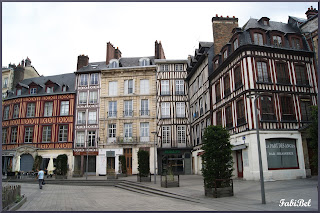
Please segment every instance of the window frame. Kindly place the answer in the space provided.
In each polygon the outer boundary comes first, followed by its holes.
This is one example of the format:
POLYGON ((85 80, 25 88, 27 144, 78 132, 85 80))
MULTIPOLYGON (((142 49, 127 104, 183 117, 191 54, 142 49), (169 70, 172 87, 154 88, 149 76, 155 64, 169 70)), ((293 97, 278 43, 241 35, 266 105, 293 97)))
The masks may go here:
POLYGON ((294 68, 296 80, 296 85, 303 86, 307 86, 311 85, 309 83, 309 79, 308 77, 306 65, 298 63, 296 64, 294 64, 294 68), (299 69, 296 69, 298 68, 299 66, 299 69), (304 75, 304 79, 303 77, 304 75), (298 71, 299 70, 299 73, 298 71))
POLYGON ((81 111, 83 110, 77 112, 77 123, 78 125, 82 125, 86 124, 86 111, 81 111), (79 118, 81 117, 83 119, 80 120, 79 118), (79 116, 80 114, 81 116, 79 116))
POLYGON ((277 83, 280 84, 291 85, 289 73, 288 67, 287 63, 280 61, 276 61, 275 64, 276 64, 275 69, 276 73, 277 83), (284 66, 284 69, 280 67, 283 66, 284 66))
POLYGON ((221 102, 221 91, 220 84, 219 79, 215 85, 215 94, 216 102, 217 104, 220 100, 221 102))
POLYGON ((80 74, 80 75, 79 79, 80 77, 79 82, 79 86, 88 86, 88 74, 80 74))
POLYGON ((16 144, 17 142, 17 140, 18 136, 17 138, 18 134, 18 127, 16 126, 12 127, 11 127, 10 142, 12 144, 16 144), (13 140, 14 139, 16 140, 13 140))
POLYGON ((185 118, 186 116, 185 112, 186 106, 185 102, 176 102, 176 117, 179 118, 185 118))
POLYGON ((33 138, 34 132, 34 126, 25 126, 24 131, 24 143, 33 143, 33 142, 34 136, 33 138))
POLYGON ((161 88, 161 95, 170 95, 170 81, 168 80, 161 80, 160 84, 161 88), (165 89, 166 87, 167 89, 167 90, 165 89))
POLYGON ((224 86, 224 98, 225 98, 229 95, 231 94, 230 76, 228 72, 223 78, 224 86))
POLYGON ((244 125, 242 124, 246 124, 245 110, 244 103, 244 102, 243 98, 236 100, 236 104, 237 120, 237 126, 244 125))
POLYGON ((171 143, 171 126, 162 126, 162 135, 161 140, 162 138, 162 144, 167 144, 171 143), (166 131, 166 135, 165 133, 166 131))
POLYGON ((42 136, 41 140, 42 138, 41 142, 44 143, 48 143, 52 142, 52 126, 50 125, 45 125, 43 126, 42 127, 42 136), (45 127, 46 128, 50 128, 50 137, 47 136, 49 136, 48 131, 48 129, 45 131, 45 127), (43 134, 46 133, 45 135, 43 134), (48 140, 49 138, 49 142, 48 140))
POLYGON ((243 86, 242 74, 241 65, 238 65, 233 69, 234 73, 234 78, 235 90, 237 90, 243 86), (240 71, 237 71, 238 70, 240 71))
POLYGON ((91 74, 90 75, 90 85, 98 85, 99 83, 99 77, 98 73, 93 73, 91 74))
POLYGON ((116 124, 114 123, 110 123, 112 124, 108 124, 108 137, 111 138, 116 138, 116 124))
POLYGON ((69 110, 70 106, 70 101, 68 100, 61 100, 60 103, 60 116, 69 116, 70 108, 69 110), (63 106, 63 103, 67 103, 69 104, 64 104, 63 106), (65 106, 67 105, 68 107, 66 108, 65 106), (67 111, 67 112, 64 111, 68 110, 67 111))
POLYGON ((97 104, 98 102, 98 98, 99 100, 98 95, 98 91, 96 90, 92 91, 89 91, 89 104, 97 104), (94 94, 96 95, 93 95, 94 94))
POLYGON ((161 102, 161 116, 162 120, 164 118, 169 118, 171 117, 170 102, 161 102))
POLYGON ((255 82, 260 83, 270 83, 268 84, 272 83, 271 77, 270 70, 269 66, 268 61, 264 60, 260 58, 257 58, 256 61, 256 67, 257 81, 255 82), (261 72, 262 76, 261 76, 259 76, 259 62, 261 65, 261 72), (266 66, 266 70, 263 69, 263 64, 264 62, 266 66), (265 76, 266 78, 265 74, 269 75, 268 76, 266 81, 265 76), (262 81, 261 82, 261 77, 262 77, 262 81), (266 71, 266 73, 263 72, 266 71))
POLYGON ((68 142, 68 128, 69 126, 64 124, 63 125, 59 125, 58 136, 58 142, 68 142), (64 128, 65 126, 66 128, 66 129, 64 128), (62 130, 61 128, 62 126, 62 130))
POLYGON ((28 102, 27 104, 27 108, 26 117, 29 118, 35 117, 35 102, 28 102), (34 106, 30 108, 31 112, 29 111, 29 106, 34 106), (31 116, 30 114, 31 113, 31 116))
POLYGON ((4 107, 3 112, 3 120, 9 120, 10 112, 10 106, 8 105, 4 107))
POLYGON ((177 125, 177 140, 178 144, 185 144, 186 142, 186 126, 184 125, 177 125))
POLYGON ((76 143, 76 147, 85 147, 85 131, 77 131, 76 138, 77 136, 76 143), (78 140, 81 139, 83 140, 78 140))
POLYGON ((260 102, 261 110, 261 121, 274 121, 278 120, 276 118, 274 103, 274 99, 272 95, 262 95, 264 96, 260 96, 259 100, 260 102))
POLYGON ((53 114, 53 102, 49 101, 47 102, 45 102, 44 105, 43 117, 51 117, 53 114), (50 106, 45 106, 48 104, 50 104, 51 102, 51 114, 48 114, 48 109, 50 109, 50 106))
POLYGON ((296 121, 296 116, 294 107, 293 102, 293 98, 292 96, 288 96, 284 95, 285 96, 280 96, 280 100, 281 114, 281 121, 285 121, 283 122, 290 121, 296 121))
POLYGON ((229 105, 225 107, 226 123, 226 129, 230 129, 234 127, 233 122, 232 110, 232 106, 230 105, 229 105))

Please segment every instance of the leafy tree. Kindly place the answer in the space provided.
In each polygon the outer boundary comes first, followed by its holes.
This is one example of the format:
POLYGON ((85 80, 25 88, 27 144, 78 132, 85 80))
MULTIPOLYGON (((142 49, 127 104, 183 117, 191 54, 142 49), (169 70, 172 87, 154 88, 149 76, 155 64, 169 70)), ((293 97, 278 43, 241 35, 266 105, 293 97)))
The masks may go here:
POLYGON ((144 150, 139 150, 138 153, 138 167, 139 175, 142 177, 147 177, 150 173, 149 155, 149 152, 144 150))
MULTIPOLYGON (((229 141, 230 136, 228 131, 224 128, 220 126, 208 126, 204 132, 202 149, 204 150, 204 154, 202 155, 203 163, 202 174, 204 178, 205 186, 207 188, 214 188, 214 184, 216 179, 230 179, 232 175, 233 167, 232 149, 231 151, 232 146, 229 141)), ((224 187, 219 180, 217 183, 217 187, 224 187)))
MULTIPOLYGON (((42 164, 42 158, 43 160, 42 156, 36 155, 33 165, 33 171, 34 171, 40 170, 41 162, 42 164)), ((41 169, 45 169, 43 168, 41 168, 41 169)))
POLYGON ((313 155, 311 159, 311 164, 316 170, 318 167, 318 107, 316 106, 312 106, 311 111, 312 122, 308 130, 309 136, 310 137, 309 146, 313 151, 314 154, 313 155))
POLYGON ((66 175, 68 170, 68 165, 67 160, 68 162, 68 156, 65 154, 61 154, 63 155, 58 155, 56 159, 56 174, 61 175, 66 175))
POLYGON ((120 158, 121 166, 122 174, 126 174, 127 173, 126 160, 124 155, 121 155, 120 158))

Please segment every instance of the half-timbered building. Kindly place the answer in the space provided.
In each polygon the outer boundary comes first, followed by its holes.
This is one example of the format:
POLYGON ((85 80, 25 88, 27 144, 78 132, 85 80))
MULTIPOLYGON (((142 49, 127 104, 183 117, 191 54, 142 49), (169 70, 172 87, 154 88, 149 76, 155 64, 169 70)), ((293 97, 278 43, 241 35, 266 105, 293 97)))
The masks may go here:
POLYGON ((165 172, 169 170, 176 174, 191 174, 191 151, 193 147, 190 138, 189 108, 188 91, 189 87, 186 81, 187 73, 186 69, 187 67, 187 60, 176 60, 156 59, 155 63, 157 67, 157 128, 158 146, 157 157, 159 172, 165 172))
POLYGON ((316 73, 314 61, 314 55, 298 28, 288 24, 272 21, 265 16, 258 20, 252 18, 241 28, 234 28, 232 38, 221 48, 220 53, 213 58, 213 71, 210 76, 211 104, 213 125, 221 125, 229 130, 233 147, 234 169, 234 176, 250 180, 259 180, 259 171, 257 141, 256 130, 259 126, 263 169, 265 179, 286 179, 306 177, 303 146, 300 132, 298 130, 310 122, 310 106, 317 104, 317 96, 318 90, 316 73), (255 122, 254 99, 252 95, 257 96, 258 123, 255 122))
POLYGON ((73 161, 73 155, 72 151, 73 145, 74 123, 75 93, 74 86, 75 76, 73 73, 53 76, 39 77, 26 79, 17 84, 13 92, 9 92, 7 99, 3 101, 2 134, 2 142, 3 172, 14 171, 28 172, 32 170, 34 159, 36 155, 42 156, 43 160, 42 167, 52 174, 55 166, 55 158, 62 153, 68 155, 68 163, 71 176, 73 161))

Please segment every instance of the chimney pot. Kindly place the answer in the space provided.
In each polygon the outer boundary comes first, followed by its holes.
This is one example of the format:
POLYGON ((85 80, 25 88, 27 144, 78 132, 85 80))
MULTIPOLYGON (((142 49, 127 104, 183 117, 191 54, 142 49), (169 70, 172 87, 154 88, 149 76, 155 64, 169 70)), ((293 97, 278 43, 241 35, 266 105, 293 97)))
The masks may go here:
POLYGON ((216 17, 218 17, 218 14, 216 14, 216 17))
POLYGON ((235 16, 232 17, 235 18, 235 16))
POLYGON ((226 17, 229 18, 229 16, 226 17))
POLYGON ((221 19, 223 17, 221 14, 221 19))

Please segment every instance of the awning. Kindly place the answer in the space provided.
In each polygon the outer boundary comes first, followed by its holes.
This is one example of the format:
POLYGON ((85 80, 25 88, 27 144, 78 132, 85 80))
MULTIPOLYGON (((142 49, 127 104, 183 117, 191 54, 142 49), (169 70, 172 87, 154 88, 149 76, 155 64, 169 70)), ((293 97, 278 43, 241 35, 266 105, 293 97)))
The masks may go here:
POLYGON ((231 150, 233 151, 247 148, 248 147, 244 144, 236 146, 233 146, 231 150))
POLYGON ((198 153, 197 156, 200 156, 204 154, 204 151, 202 151, 198 153))

